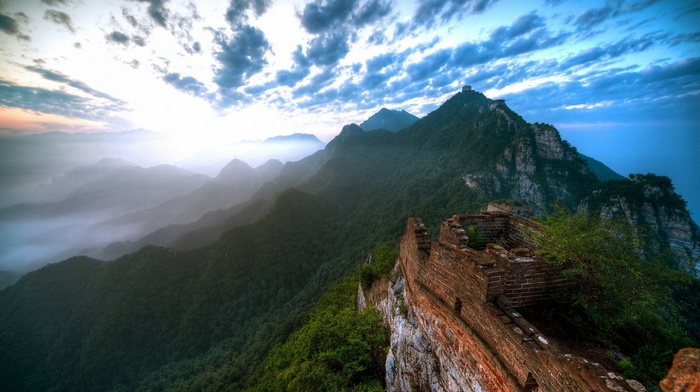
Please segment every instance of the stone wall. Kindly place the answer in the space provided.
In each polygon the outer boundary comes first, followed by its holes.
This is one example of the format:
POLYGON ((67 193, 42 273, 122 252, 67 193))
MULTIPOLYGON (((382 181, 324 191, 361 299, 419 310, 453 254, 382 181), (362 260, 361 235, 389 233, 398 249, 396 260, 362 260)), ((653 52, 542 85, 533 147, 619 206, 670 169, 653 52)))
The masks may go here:
MULTIPOLYGON (((400 336, 406 325, 392 325, 392 320, 402 319, 385 304, 377 304, 384 314, 392 332, 391 365, 391 379, 387 378, 388 390, 402 390, 408 385, 419 389, 464 391, 644 391, 642 385, 632 380, 625 380, 595 363, 560 352, 551 347, 547 338, 523 318, 515 309, 524 302, 519 295, 529 293, 536 295, 554 281, 545 277, 549 273, 522 247, 512 249, 491 245, 482 252, 467 247, 465 225, 476 224, 500 237, 510 238, 512 228, 531 223, 496 214, 486 214, 482 217, 464 215, 451 218, 442 227, 440 241, 434 242, 426 249, 427 230, 418 218, 408 219, 406 233, 402 238, 397 270, 400 274, 403 298, 395 301, 405 301, 418 331, 412 334, 426 341, 418 345, 439 363, 424 367, 433 369, 427 373, 408 368, 413 363, 401 358, 402 348, 416 346, 400 336), (411 375, 409 380, 400 376, 411 375)), ((513 235, 513 244, 523 245, 521 236, 513 235)), ((390 287, 388 297, 395 296, 398 292, 390 287)))

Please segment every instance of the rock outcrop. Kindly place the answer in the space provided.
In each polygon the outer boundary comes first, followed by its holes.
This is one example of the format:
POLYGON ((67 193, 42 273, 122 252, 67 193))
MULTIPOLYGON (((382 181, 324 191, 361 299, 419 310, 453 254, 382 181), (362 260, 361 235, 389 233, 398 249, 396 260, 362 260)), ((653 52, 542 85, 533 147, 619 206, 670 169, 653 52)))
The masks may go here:
POLYGON ((686 208, 685 202, 675 192, 670 180, 666 177, 647 174, 649 175, 632 175, 626 180, 605 182, 600 189, 594 192, 593 196, 584 201, 584 206, 590 209, 599 210, 602 217, 609 218, 623 218, 635 226, 644 228, 646 235, 662 244, 666 244, 683 254, 694 264, 700 259, 700 230, 691 218, 686 208))

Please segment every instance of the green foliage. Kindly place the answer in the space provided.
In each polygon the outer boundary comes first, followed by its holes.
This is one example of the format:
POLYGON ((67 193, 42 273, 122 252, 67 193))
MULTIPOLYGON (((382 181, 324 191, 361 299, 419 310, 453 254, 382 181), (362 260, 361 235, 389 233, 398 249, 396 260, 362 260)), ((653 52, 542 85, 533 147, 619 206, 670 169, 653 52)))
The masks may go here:
POLYGON ((363 286, 366 290, 371 287, 372 283, 381 277, 388 280, 389 279, 399 253, 398 244, 391 242, 380 244, 373 252, 374 262, 370 264, 364 264, 358 267, 358 272, 363 286))
POLYGON ((388 343, 388 333, 382 326, 381 316, 374 308, 367 308, 362 314, 355 310, 357 279, 357 273, 343 279, 335 285, 322 297, 303 326, 291 335, 287 342, 274 348, 265 363, 264 370, 249 391, 381 391, 384 374, 383 370, 388 343))
POLYGON ((488 243, 488 239, 475 228, 471 226, 467 228, 467 235, 469 238, 469 246, 474 249, 483 250, 488 243))
POLYGON ((689 284, 694 279, 685 272, 671 269, 663 260, 642 253, 643 236, 625 221, 609 220, 589 216, 585 211, 572 213, 561 207, 557 207, 553 216, 548 216, 541 227, 542 233, 537 239, 540 252, 559 273, 568 279, 568 284, 555 293, 556 314, 571 324, 571 336, 618 347, 630 359, 621 366, 626 376, 638 379, 648 385, 655 385, 668 369, 673 352, 693 342, 684 329, 679 307, 673 300, 674 291, 689 284))

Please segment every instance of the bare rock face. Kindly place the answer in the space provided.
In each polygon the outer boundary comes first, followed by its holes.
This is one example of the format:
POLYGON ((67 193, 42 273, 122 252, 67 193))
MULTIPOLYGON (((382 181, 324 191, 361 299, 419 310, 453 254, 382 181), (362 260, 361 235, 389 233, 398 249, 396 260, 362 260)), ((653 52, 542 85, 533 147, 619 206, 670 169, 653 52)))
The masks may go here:
POLYGON ((381 302, 375 304, 384 317, 387 328, 391 331, 390 348, 386 362, 386 386, 388 391, 405 391, 418 390, 443 391, 449 392, 456 391, 472 392, 482 390, 481 386, 470 380, 469 375, 465 373, 465 369, 454 361, 455 357, 445 352, 446 347, 440 347, 439 342, 432 337, 432 333, 435 326, 423 326, 418 322, 419 316, 413 313, 421 309, 414 309, 408 305, 405 296, 405 278, 400 273, 397 280, 386 287, 387 294, 381 302))
POLYGON ((672 366, 667 375, 659 384, 663 392, 700 392, 700 348, 686 348, 681 350, 675 355, 672 366))
POLYGON ((649 234, 655 235, 668 242, 671 247, 684 253, 694 260, 698 260, 700 256, 700 235, 697 225, 693 222, 672 186, 667 178, 651 175, 632 175, 629 179, 631 186, 635 187, 631 194, 614 193, 601 203, 601 216, 605 218, 623 217, 632 224, 646 227, 649 234))
POLYGON ((494 171, 490 173, 470 173, 467 185, 476 190, 480 197, 493 199, 504 197, 523 201, 531 205, 537 214, 544 213, 548 205, 556 201, 582 198, 586 195, 577 195, 583 187, 576 183, 581 181, 593 184, 595 180, 586 163, 578 157, 576 150, 562 140, 556 128, 550 125, 537 123, 518 128, 503 100, 496 100, 489 106, 490 110, 499 114, 499 127, 503 119, 506 123, 508 130, 518 131, 511 145, 505 148, 500 158, 495 165, 494 171))
POLYGON ((544 124, 533 124, 532 127, 535 137, 538 153, 543 159, 570 160, 574 159, 573 158, 572 154, 565 150, 562 140, 557 130, 552 126, 544 124))

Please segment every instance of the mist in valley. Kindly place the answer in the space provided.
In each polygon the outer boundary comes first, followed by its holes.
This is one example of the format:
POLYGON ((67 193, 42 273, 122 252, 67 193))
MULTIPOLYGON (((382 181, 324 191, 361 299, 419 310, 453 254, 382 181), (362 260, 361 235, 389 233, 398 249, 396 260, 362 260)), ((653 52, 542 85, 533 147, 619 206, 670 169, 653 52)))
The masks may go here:
POLYGON ((109 254, 113 258, 148 242, 171 243, 183 231, 166 227, 194 225, 206 226, 221 222, 204 215, 213 211, 225 211, 250 199, 258 189, 278 175, 285 162, 296 161, 323 148, 325 144, 312 135, 298 134, 276 137, 261 141, 237 141, 184 154, 173 149, 173 140, 153 132, 139 130, 124 132, 89 134, 50 133, 19 137, 2 137, 0 148, 0 284, 7 285, 24 273, 76 255, 85 255, 106 259, 109 254))

